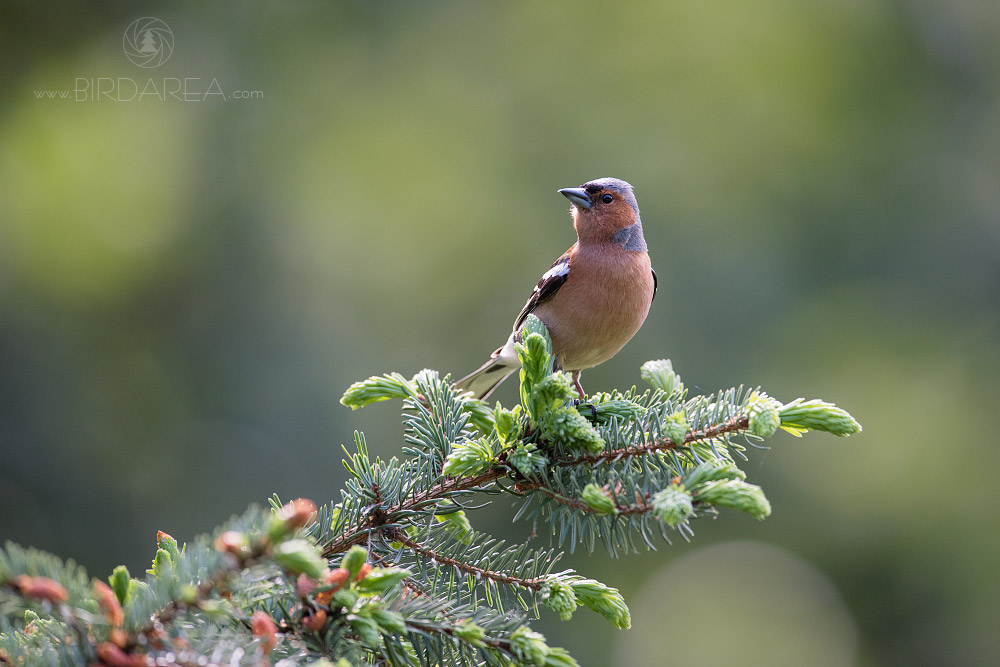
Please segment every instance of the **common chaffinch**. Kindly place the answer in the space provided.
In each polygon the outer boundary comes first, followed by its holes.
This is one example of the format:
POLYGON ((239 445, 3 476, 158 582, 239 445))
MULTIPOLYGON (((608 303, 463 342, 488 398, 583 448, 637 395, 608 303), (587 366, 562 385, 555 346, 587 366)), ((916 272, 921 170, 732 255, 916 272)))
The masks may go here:
POLYGON ((656 273, 652 270, 641 224, 639 209, 630 183, 614 178, 603 178, 588 182, 579 187, 557 190, 572 202, 571 213, 578 239, 544 274, 515 321, 512 332, 505 345, 497 349, 483 366, 456 383, 458 388, 480 398, 487 398, 505 378, 521 367, 514 344, 520 341, 522 327, 529 313, 539 317, 546 326, 551 336, 556 368, 570 372, 580 397, 585 396, 579 381, 581 371, 605 362, 616 354, 637 332, 646 318, 657 287, 656 273))

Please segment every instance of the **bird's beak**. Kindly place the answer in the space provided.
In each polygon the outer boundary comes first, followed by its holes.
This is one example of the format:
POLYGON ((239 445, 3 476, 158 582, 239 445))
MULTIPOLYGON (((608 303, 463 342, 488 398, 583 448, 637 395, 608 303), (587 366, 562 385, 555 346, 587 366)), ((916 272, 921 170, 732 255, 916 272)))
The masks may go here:
POLYGON ((591 207, 592 203, 586 191, 582 188, 564 188, 557 191, 567 198, 572 204, 581 208, 588 209, 591 207))

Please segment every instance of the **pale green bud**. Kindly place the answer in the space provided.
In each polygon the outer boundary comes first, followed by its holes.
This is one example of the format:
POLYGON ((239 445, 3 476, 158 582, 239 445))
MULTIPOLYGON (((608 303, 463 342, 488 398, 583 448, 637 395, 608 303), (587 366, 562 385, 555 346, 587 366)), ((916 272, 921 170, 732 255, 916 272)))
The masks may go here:
POLYGON ((599 514, 615 514, 617 511, 614 501, 609 492, 601 486, 595 483, 588 483, 584 488, 580 499, 599 514))
POLYGON ((674 528, 685 522, 694 514, 692 496, 680 486, 672 485, 654 494, 651 499, 654 513, 667 525, 674 528))
POLYGON ((474 646, 483 646, 482 640, 485 638, 485 630, 480 626, 468 619, 460 619, 453 627, 453 635, 458 638, 474 646))
POLYGON ((538 410, 554 409, 560 407, 565 403, 574 399, 577 395, 575 388, 572 381, 572 377, 568 372, 557 371, 537 382, 533 390, 533 396, 535 405, 538 410))
POLYGON ((680 379, 679 375, 675 373, 672 367, 672 362, 668 359, 646 361, 641 367, 640 372, 641 378, 656 389, 660 389, 669 395, 671 394, 683 392, 684 386, 680 379))
POLYGON ((179 560, 182 552, 179 548, 176 539, 163 531, 158 531, 157 536, 157 547, 166 551, 169 555, 172 562, 176 564, 179 560))
POLYGON ((546 439, 562 445, 567 451, 574 452, 582 450, 588 453, 595 454, 603 451, 605 444, 603 440, 587 419, 573 408, 564 406, 554 409, 542 411, 536 422, 542 434, 546 439))
POLYGON ((549 608, 559 614, 561 620, 566 621, 571 618, 578 605, 575 593, 571 585, 557 579, 549 579, 543 585, 541 591, 541 599, 549 608))
POLYGON ((610 421, 614 418, 621 420, 632 419, 641 415, 645 412, 645 408, 635 402, 621 398, 610 399, 610 395, 604 393, 589 397, 589 400, 576 406, 577 411, 586 418, 602 424, 610 421))
POLYGON ((531 630, 527 625, 518 627, 512 634, 510 640, 512 650, 518 658, 526 663, 535 667, 544 667, 549 649, 542 634, 531 630))
POLYGON ((361 616, 355 615, 350 620, 351 626, 365 644, 371 648, 375 649, 380 645, 381 637, 378 625, 375 620, 366 616, 361 616))
POLYGON ((439 382, 440 378, 439 372, 433 369, 426 368, 416 372, 411 379, 409 384, 419 390, 421 386, 426 387, 435 385, 439 382))
POLYGON ((544 336, 536 332, 525 334, 521 344, 515 345, 522 365, 521 374, 522 384, 526 384, 529 390, 533 389, 535 384, 552 372, 551 353, 551 342, 544 336))
POLYGON ((351 609, 358 600, 360 595, 358 589, 353 587, 344 587, 334 592, 329 606, 333 609, 340 608, 351 609))
POLYGON ((551 373, 553 364, 551 349, 551 339, 544 324, 535 315, 528 315, 522 327, 522 342, 515 345, 521 363, 520 380, 520 393, 521 403, 533 419, 537 416, 537 410, 534 402, 533 391, 535 384, 551 373))
POLYGON ((357 584, 358 590, 363 593, 382 593, 387 591, 404 579, 411 575, 411 571, 405 568, 391 567, 386 568, 374 568, 362 579, 357 584))
POLYGON ((199 596, 199 589, 194 585, 189 583, 181 586, 179 597, 181 601, 190 606, 197 603, 199 596))
POLYGON ((521 427, 520 420, 520 406, 516 406, 513 410, 506 410, 498 403, 494 412, 494 418, 495 430, 498 438, 503 445, 507 445, 517 441, 520 436, 521 427))
MULTIPOLYGON (((472 527, 464 510, 457 510, 436 514, 435 518, 438 522, 443 523, 453 532, 456 537, 463 540, 472 532, 472 527)), ((440 502, 438 506, 441 508, 447 508, 454 505, 449 500, 445 499, 440 502)))
MULTIPOLYGON (((530 314, 526 317, 522 327, 522 339, 525 341, 532 337, 537 336, 543 352, 547 355, 551 355, 552 344, 551 337, 545 324, 536 315, 530 314)), ((551 372, 551 366, 545 370, 546 373, 551 372)))
POLYGON ((760 487, 738 479, 712 481, 695 490, 700 501, 716 506, 732 508, 746 513, 758 519, 763 519, 771 513, 771 506, 760 487))
POLYGON ((687 488, 693 488, 707 482, 723 479, 746 479, 746 474, 734 464, 730 462, 724 462, 714 459, 701 464, 693 469, 685 476, 684 483, 687 488))
POLYGON ((684 411, 678 411, 666 417, 661 427, 661 435, 668 437, 675 446, 683 445, 690 430, 684 411))
POLYGON ((317 507, 313 501, 299 497, 277 509, 271 516, 268 529, 268 537, 271 542, 279 542, 292 534, 315 519, 317 512, 317 507))
POLYGON ((548 459, 540 452, 535 444, 531 443, 519 443, 508 455, 507 461, 525 477, 529 477, 533 476, 535 472, 545 467, 548 463, 548 459))
POLYGON ((781 407, 779 413, 782 427, 793 432, 809 430, 825 431, 838 436, 847 436, 861 431, 862 427, 849 413, 833 404, 821 400, 815 399, 808 401, 800 398, 781 407))
POLYGON ((474 440, 466 440, 455 444, 445 461, 442 471, 444 475, 454 477, 464 477, 473 476, 487 469, 492 464, 495 454, 489 442, 485 437, 474 440))
POLYGON ((397 612, 380 609, 373 611, 371 615, 383 632, 399 634, 406 632, 406 626, 403 616, 397 612))
POLYGON ((341 568, 345 569, 348 573, 348 580, 353 580, 360 571, 362 567, 367 561, 367 550, 360 546, 354 545, 344 555, 341 562, 341 568))
POLYGON ((391 373, 383 376, 374 376, 362 381, 352 384, 346 391, 340 400, 342 404, 353 409, 358 409, 379 401, 394 399, 404 399, 417 393, 415 387, 399 373, 391 373))
POLYGON ((126 598, 128 600, 133 600, 139 595, 143 595, 149 591, 149 585, 135 578, 129 580, 128 591, 126 598))
POLYGON ((172 563, 170 553, 166 550, 162 548, 158 548, 155 554, 151 569, 147 570, 147 573, 151 574, 155 577, 160 578, 166 573, 172 571, 172 563))
POLYGON ((472 424, 481 436, 486 437, 495 431, 495 419, 493 411, 489 405, 484 401, 479 399, 474 399, 468 394, 461 399, 463 413, 468 417, 468 421, 472 424))
POLYGON ((108 579, 110 586, 115 594, 120 604, 125 605, 128 599, 130 574, 126 566, 122 565, 116 567, 111 575, 108 579))
POLYGON ((234 611, 233 607, 228 601, 220 599, 210 599, 206 600, 201 600, 198 604, 198 609, 215 622, 221 622, 224 618, 228 621, 232 621, 232 615, 234 611))
POLYGON ((760 437, 769 437, 775 433, 781 424, 781 418, 778 413, 782 403, 762 392, 755 392, 751 396, 748 406, 749 423, 748 428, 749 432, 760 437))
POLYGON ((550 647, 546 656, 545 667, 579 667, 577 661, 564 649, 560 647, 550 647))
POLYGON ((631 625, 631 619, 630 612, 621 594, 617 589, 609 587, 598 581, 591 579, 580 579, 569 582, 576 596, 577 601, 603 616, 619 629, 628 629, 631 625))
POLYGON ((327 565, 318 548, 308 540, 302 539, 294 539, 282 542, 274 548, 274 560, 282 567, 292 573, 296 574, 303 573, 314 579, 319 579, 327 565))
POLYGON ((519 356, 522 363, 522 371, 528 371, 535 376, 536 381, 541 379, 542 376, 548 373, 544 368, 544 364, 542 362, 549 352, 549 347, 545 338, 541 335, 537 333, 529 333, 523 337, 522 343, 518 347, 519 356))

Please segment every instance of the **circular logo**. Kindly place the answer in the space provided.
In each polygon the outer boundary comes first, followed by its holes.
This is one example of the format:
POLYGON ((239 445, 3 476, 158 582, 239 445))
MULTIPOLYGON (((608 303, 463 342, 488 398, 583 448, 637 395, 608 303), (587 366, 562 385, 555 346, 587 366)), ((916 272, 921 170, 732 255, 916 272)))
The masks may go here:
POLYGON ((161 20, 153 17, 144 17, 135 20, 125 30, 123 41, 124 52, 128 59, 135 65, 146 68, 158 67, 167 61, 172 54, 174 45, 173 33, 167 24, 161 20))

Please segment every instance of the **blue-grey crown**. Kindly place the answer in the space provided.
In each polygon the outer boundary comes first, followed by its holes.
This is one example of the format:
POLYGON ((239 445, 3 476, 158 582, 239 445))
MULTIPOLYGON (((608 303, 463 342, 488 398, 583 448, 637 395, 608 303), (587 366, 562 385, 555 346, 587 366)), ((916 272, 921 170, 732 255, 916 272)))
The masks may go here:
POLYGON ((615 178, 607 177, 590 181, 580 186, 591 194, 595 193, 603 189, 611 190, 621 195, 634 211, 636 216, 636 221, 640 223, 640 212, 633 191, 633 186, 626 181, 615 178))

